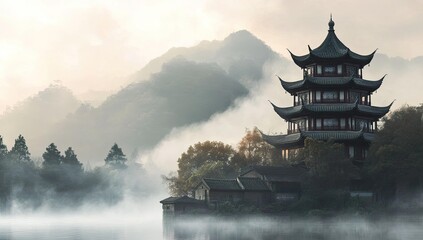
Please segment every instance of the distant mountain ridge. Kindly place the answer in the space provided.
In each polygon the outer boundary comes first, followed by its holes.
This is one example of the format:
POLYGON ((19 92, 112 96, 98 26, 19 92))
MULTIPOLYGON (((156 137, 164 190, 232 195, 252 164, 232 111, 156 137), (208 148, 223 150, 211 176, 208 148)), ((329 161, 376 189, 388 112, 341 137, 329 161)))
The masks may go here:
MULTIPOLYGON (((12 117, 17 115, 4 116, 1 120, 6 123, 0 126, 0 134, 10 138, 22 133, 27 139, 30 149, 34 156, 40 156, 49 143, 54 142, 61 149, 72 146, 82 161, 101 162, 111 145, 116 142, 122 147, 126 154, 133 156, 140 150, 144 150, 152 147, 174 128, 208 120, 213 114, 226 111, 237 99, 248 96, 249 91, 247 82, 259 81, 263 74, 262 70, 265 63, 277 59, 278 55, 260 40, 247 31, 243 30, 232 34, 221 41, 203 41, 199 45, 189 48, 173 48, 163 55, 153 60, 142 69, 133 75, 129 85, 109 97, 96 108, 79 102, 70 106, 64 102, 61 109, 66 115, 58 114, 57 121, 48 121, 44 124, 38 124, 27 117, 18 117, 22 123, 8 131, 5 126, 13 122, 12 117)), ((40 111, 34 114, 41 118, 49 116, 48 110, 40 111)), ((40 109, 51 108, 44 104, 39 104, 40 109)), ((48 99, 52 102, 61 103, 54 99, 48 99)))
POLYGON ((137 82, 149 79, 150 75, 159 72, 163 64, 176 57, 181 57, 192 61, 205 63, 210 62, 216 63, 226 71, 237 74, 239 79, 246 78, 250 78, 250 80, 257 80, 261 77, 263 64, 273 58, 277 60, 280 56, 262 41, 246 30, 241 30, 231 34, 221 41, 214 40, 209 42, 205 40, 193 47, 175 47, 170 49, 163 55, 152 60, 144 67, 139 71, 135 73, 129 78, 131 82, 137 82))
MULTIPOLYGON (((29 98, 28 98, 14 106, 13 108, 3 113, 0 117, 0 133, 5 139, 9 139, 8 143, 13 143, 13 141, 19 134, 23 134, 28 139, 30 139, 29 144, 30 146, 36 146, 32 140, 40 140, 39 136, 43 136, 57 123, 64 120, 68 115, 73 113, 79 107, 81 103, 74 95, 71 90, 59 84, 53 84, 29 98)), ((47 140, 42 143, 48 142, 47 140)))

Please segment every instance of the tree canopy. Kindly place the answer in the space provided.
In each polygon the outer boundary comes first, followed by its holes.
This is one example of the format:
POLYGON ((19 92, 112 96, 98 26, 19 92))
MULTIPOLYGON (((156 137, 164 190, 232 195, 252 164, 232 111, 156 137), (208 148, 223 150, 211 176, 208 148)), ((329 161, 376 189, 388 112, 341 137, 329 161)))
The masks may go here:
POLYGON ((46 152, 44 152, 42 156, 44 160, 43 165, 44 166, 56 166, 61 164, 61 154, 57 147, 54 143, 52 143, 46 148, 46 152))
POLYGON ((252 165, 263 165, 280 164, 278 156, 278 151, 263 141, 260 133, 256 127, 252 130, 247 130, 245 135, 238 144, 236 149, 229 145, 218 141, 207 141, 197 143, 187 149, 178 160, 178 170, 176 174, 164 177, 169 186, 171 193, 175 195, 188 195, 195 186, 200 183, 202 178, 217 178, 234 177, 238 175, 243 168, 252 165))
POLYGON ((401 181, 422 183, 423 161, 423 105, 419 106, 404 106, 388 115, 382 119, 383 124, 381 129, 377 133, 375 138, 369 150, 369 159, 367 167, 369 175, 373 177, 379 190, 395 187, 392 185, 401 181))
POLYGON ((276 149, 264 141, 259 131, 256 127, 252 130, 246 130, 246 134, 241 140, 238 144, 238 156, 234 158, 233 163, 234 166, 240 169, 249 165, 270 165, 275 164, 279 162, 279 158, 280 152, 276 149))
POLYGON ((345 155, 344 146, 343 144, 335 143, 331 140, 327 141, 321 141, 309 138, 305 138, 304 147, 305 148, 299 149, 297 156, 292 160, 296 163, 304 163, 308 170, 309 168, 311 180, 315 188, 322 189, 335 189, 345 187, 350 179, 355 175, 358 175, 358 168, 354 166, 351 160, 345 155))
POLYGON ((80 163, 77 157, 77 156, 74 151, 70 146, 65 152, 63 157, 62 158, 62 163, 68 166, 71 166, 80 169, 82 169, 82 163, 80 163))
POLYGON ((3 143, 3 139, 0 135, 0 161, 4 161, 7 157, 8 153, 7 146, 3 143))
POLYGON ((105 160, 106 164, 106 165, 119 167, 125 166, 125 161, 126 163, 127 159, 121 148, 115 143, 111 148, 105 160))
POLYGON ((15 142, 14 145, 8 155, 12 160, 25 161, 30 161, 30 154, 27 147, 25 138, 21 135, 20 134, 16 140, 15 138, 15 142))
POLYGON ((166 178, 171 192, 176 195, 188 195, 193 188, 200 182, 202 177, 225 177, 234 174, 234 169, 230 167, 230 162, 236 153, 234 149, 229 145, 215 141, 206 141, 201 143, 197 143, 189 147, 187 151, 182 154, 178 161, 178 176, 171 176, 166 178))

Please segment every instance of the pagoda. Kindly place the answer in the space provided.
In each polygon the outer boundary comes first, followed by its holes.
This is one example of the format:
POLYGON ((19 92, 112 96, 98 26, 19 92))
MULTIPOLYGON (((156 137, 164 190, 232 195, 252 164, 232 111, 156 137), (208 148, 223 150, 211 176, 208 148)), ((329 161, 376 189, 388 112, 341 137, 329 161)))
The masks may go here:
POLYGON ((328 34, 322 44, 314 50, 308 45, 309 53, 302 56, 295 55, 288 50, 293 60, 303 71, 303 80, 289 82, 279 79, 284 90, 293 96, 293 107, 279 107, 271 103, 276 113, 288 123, 287 135, 270 135, 262 134, 264 140, 282 151, 282 158, 287 159, 295 155, 304 144, 305 137, 325 141, 331 139, 345 145, 345 152, 356 164, 360 164, 366 157, 369 146, 374 137, 374 133, 377 129, 377 123, 379 119, 389 112, 391 105, 384 107, 376 107, 371 105, 371 96, 381 85, 385 76, 378 80, 373 81, 363 79, 362 68, 370 63, 376 51, 368 55, 362 55, 354 52, 342 43, 335 34, 333 17, 330 17, 328 34))

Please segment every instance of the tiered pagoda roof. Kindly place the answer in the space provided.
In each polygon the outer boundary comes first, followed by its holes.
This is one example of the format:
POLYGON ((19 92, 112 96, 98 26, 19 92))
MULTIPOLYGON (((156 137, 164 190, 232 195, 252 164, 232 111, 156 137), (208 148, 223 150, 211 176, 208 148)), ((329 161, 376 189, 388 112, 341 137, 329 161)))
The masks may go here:
POLYGON ((288 50, 290 53, 292 58, 297 65, 303 68, 310 64, 317 62, 334 61, 332 60, 348 62, 359 65, 361 68, 366 65, 370 63, 376 51, 368 55, 361 55, 352 51, 339 40, 335 33, 334 28, 335 24, 331 17, 329 24, 329 28, 328 33, 325 39, 319 47, 312 49, 308 46, 309 50, 309 54, 304 55, 300 56, 295 55, 288 50))
POLYGON ((385 76, 378 80, 370 80, 362 79, 362 68, 370 63, 376 51, 368 55, 361 55, 352 51, 339 40, 334 31, 334 21, 330 17, 328 34, 320 46, 314 49, 309 48, 309 53, 299 57, 290 52, 294 62, 303 69, 304 79, 292 82, 287 82, 278 77, 283 88, 294 97, 294 106, 288 107, 279 107, 271 103, 276 113, 282 118, 289 122, 288 127, 288 134, 271 136, 262 133, 263 139, 270 144, 283 150, 284 157, 290 154, 287 150, 301 148, 306 138, 310 138, 318 140, 327 140, 332 139, 337 142, 344 143, 348 149, 348 153, 356 159, 365 158, 367 153, 365 151, 374 137, 374 133, 377 129, 377 121, 389 112, 393 102, 389 105, 381 107, 371 106, 371 100, 370 95, 380 87, 385 76))
POLYGON ((337 103, 315 104, 300 105, 291 107, 286 107, 284 108, 278 107, 272 103, 274 110, 280 117, 288 121, 294 118, 304 116, 312 115, 317 116, 320 114, 329 114, 352 115, 360 115, 365 116, 371 118, 378 119, 382 117, 389 112, 391 105, 392 107, 393 102, 389 105, 385 107, 380 107, 365 105, 358 104, 358 100, 354 103, 337 103))
POLYGON ((380 79, 375 81, 370 80, 366 80, 352 76, 350 77, 319 77, 305 76, 303 80, 300 80, 292 82, 287 82, 278 77, 280 81, 282 86, 285 90, 291 94, 307 89, 312 88, 310 87, 317 88, 340 87, 353 88, 359 90, 365 90, 371 92, 376 91, 381 85, 386 75, 380 79))
POLYGON ((287 148, 295 146, 302 145, 304 141, 307 137, 318 140, 325 140, 332 139, 335 141, 343 142, 348 141, 356 141, 363 140, 369 142, 373 141, 374 137, 374 134, 365 132, 362 130, 357 131, 301 131, 298 133, 283 135, 268 135, 261 133, 264 140, 270 144, 278 148, 287 148))

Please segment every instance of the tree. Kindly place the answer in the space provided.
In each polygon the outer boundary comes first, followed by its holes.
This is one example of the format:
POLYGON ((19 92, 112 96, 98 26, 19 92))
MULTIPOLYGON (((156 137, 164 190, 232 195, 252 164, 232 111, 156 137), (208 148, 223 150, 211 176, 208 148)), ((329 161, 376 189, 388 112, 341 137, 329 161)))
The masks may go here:
POLYGON ((9 174, 10 170, 10 162, 6 161, 8 152, 7 149, 6 145, 3 144, 3 140, 1 136, 0 137, 0 212, 1 212, 7 209, 10 203, 11 183, 10 185, 11 180, 9 174))
POLYGON ((121 148, 115 143, 111 148, 105 160, 106 164, 107 165, 119 167, 126 166, 125 161, 126 163, 127 159, 121 148))
POLYGON ((9 155, 12 160, 23 161, 30 161, 30 154, 27 147, 25 138, 21 135, 20 134, 16 140, 15 138, 15 143, 10 152, 9 151, 9 155))
POLYGON ((3 142, 3 138, 0 136, 0 162, 5 160, 7 158, 8 152, 7 147, 3 142))
POLYGON ((187 151, 182 154, 178 161, 178 168, 177 175, 172 175, 165 177, 165 181, 168 183, 171 193, 178 196, 185 195, 189 195, 191 190, 205 177, 215 177, 213 178, 233 176, 236 175, 236 171, 230 164, 231 160, 236 154, 235 150, 229 145, 215 141, 207 141, 200 143, 200 142, 189 147, 187 151))
POLYGON ((303 162, 310 172, 311 182, 313 184, 313 188, 320 190, 338 189, 347 187, 350 178, 357 174, 358 174, 358 168, 354 166, 352 162, 345 154, 344 145, 336 143, 330 140, 326 142, 307 138, 304 143, 304 148, 300 149, 297 156, 294 158, 294 162, 299 163, 303 162))
POLYGON ((44 152, 42 156, 44 160, 43 165, 44 166, 57 166, 61 164, 61 154, 57 147, 54 143, 52 143, 46 148, 46 152, 44 152))
POLYGON ((368 173, 374 180, 377 189, 384 197, 388 197, 394 193, 398 184, 404 184, 411 188, 416 188, 423 183, 423 178, 422 174, 423 170, 423 105, 418 106, 405 106, 393 112, 382 119, 383 125, 381 129, 377 132, 374 140, 369 150, 368 164, 366 167, 368 173))
POLYGON ((82 162, 81 164, 77 157, 77 156, 74 152, 74 150, 70 147, 65 151, 65 154, 62 158, 62 162, 64 165, 74 167, 78 169, 82 169, 82 162))
POLYGON ((236 168, 240 169, 247 166, 252 165, 271 165, 280 164, 280 159, 278 159, 277 149, 276 149, 264 141, 259 130, 255 127, 252 131, 247 129, 246 134, 241 140, 238 144, 238 148, 237 155, 233 159, 232 164, 236 168))

